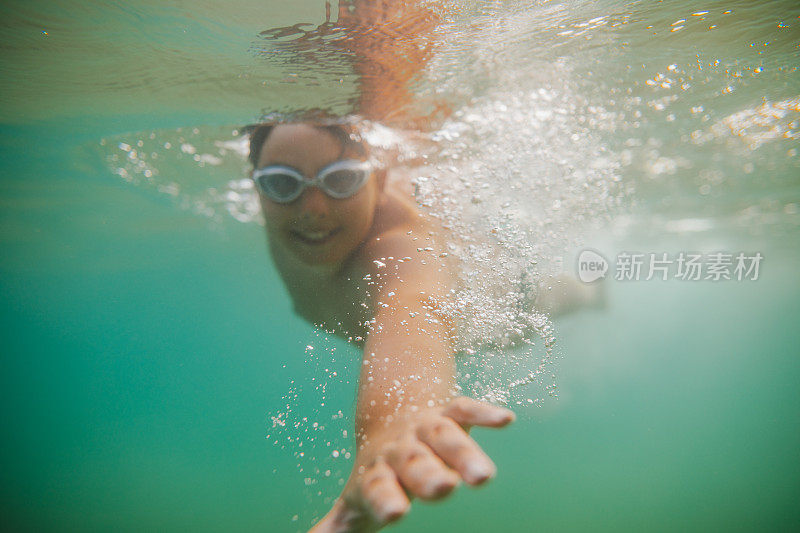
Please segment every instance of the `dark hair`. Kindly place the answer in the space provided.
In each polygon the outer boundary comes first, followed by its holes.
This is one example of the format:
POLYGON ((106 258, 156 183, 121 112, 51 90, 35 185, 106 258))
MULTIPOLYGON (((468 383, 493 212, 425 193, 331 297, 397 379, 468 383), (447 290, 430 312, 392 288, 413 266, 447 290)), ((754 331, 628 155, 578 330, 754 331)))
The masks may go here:
MULTIPOLYGON (((355 149, 359 154, 363 156, 367 155, 367 150, 356 130, 353 126, 346 124, 321 124, 307 123, 313 127, 326 132, 330 134, 341 143, 344 149, 351 147, 355 149)), ((256 168, 264 145, 275 126, 281 125, 290 123, 266 123, 250 126, 246 129, 250 131, 249 152, 249 160, 252 166, 256 168)))

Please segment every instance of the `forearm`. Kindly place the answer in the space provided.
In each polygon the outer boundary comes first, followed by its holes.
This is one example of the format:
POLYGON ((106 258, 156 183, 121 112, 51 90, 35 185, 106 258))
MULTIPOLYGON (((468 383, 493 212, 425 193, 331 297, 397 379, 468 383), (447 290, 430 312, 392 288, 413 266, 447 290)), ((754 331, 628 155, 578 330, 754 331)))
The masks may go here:
MULTIPOLYGON (((380 282, 374 287, 376 313, 367 336, 361 368, 356 413, 357 453, 352 473, 336 505, 317 527, 319 531, 364 531, 375 530, 402 517, 409 509, 411 499, 417 497, 427 500, 439 499, 451 492, 461 480, 470 485, 480 485, 491 478, 496 470, 491 460, 466 433, 471 426, 501 427, 513 420, 512 412, 454 395, 454 322, 439 304, 449 292, 449 275, 443 265, 419 261, 420 268, 409 268, 409 262, 402 263, 406 268, 384 278, 377 269, 369 275, 380 282)), ((388 257, 382 249, 375 257, 388 257)), ((406 253, 399 245, 394 250, 406 253)))
POLYGON ((408 306, 400 305, 378 314, 366 342, 360 376, 356 413, 356 429, 360 439, 374 430, 379 430, 391 423, 394 417, 405 416, 422 408, 433 407, 450 396, 453 388, 455 365, 451 338, 452 334, 452 325, 427 305, 408 306))

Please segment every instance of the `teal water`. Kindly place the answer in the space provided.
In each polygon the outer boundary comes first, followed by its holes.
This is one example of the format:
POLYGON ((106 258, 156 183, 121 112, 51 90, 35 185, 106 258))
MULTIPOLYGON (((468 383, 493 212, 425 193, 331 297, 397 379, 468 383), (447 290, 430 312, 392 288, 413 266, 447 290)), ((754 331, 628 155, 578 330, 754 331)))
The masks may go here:
MULTIPOLYGON (((296 441, 277 444, 271 417, 291 407, 292 416, 326 421, 319 438, 351 446, 340 431, 352 425, 354 349, 323 339, 295 316, 267 253, 262 226, 235 218, 207 192, 218 175, 161 147, 155 180, 125 181, 116 172, 115 143, 178 138, 177 128, 200 128, 198 146, 232 138, 230 131, 264 111, 313 101, 338 106, 353 86, 327 88, 324 68, 312 72, 304 82, 280 81, 304 65, 274 62, 256 53, 262 29, 325 19, 322 2, 306 2, 290 8, 242 2, 223 8, 201 2, 130 7, 91 3, 64 13, 43 3, 4 7, 3 95, 0 134, 0 268, 3 432, 0 511, 5 531, 189 530, 204 531, 301 531, 325 511, 350 458, 296 457, 299 441, 309 448, 308 426, 300 424, 296 441), (323 376, 330 386, 322 393, 311 382, 323 376), (43 44, 42 30, 63 41, 43 44), (158 188, 177 183, 177 196, 158 188), (309 357, 307 344, 323 353, 309 357)), ((511 102, 492 79, 514 80, 503 68, 513 58, 534 85, 548 81, 542 65, 570 64, 568 89, 583 103, 571 111, 621 162, 616 174, 631 187, 607 222, 584 239, 611 257, 620 251, 761 251, 765 258, 758 281, 606 282, 606 307, 557 318, 559 399, 546 399, 542 408, 519 408, 520 420, 504 432, 474 432, 498 466, 498 478, 481 490, 462 489, 440 505, 417 504, 397 531, 553 530, 558 531, 795 530, 800 519, 800 419, 800 336, 796 324, 800 315, 797 109, 771 121, 754 112, 761 104, 798 98, 798 14, 792 2, 713 2, 703 9, 694 3, 544 3, 533 6, 479 4, 489 12, 500 10, 507 36, 479 50, 451 41, 428 76, 465 108, 478 109, 487 101, 511 102), (699 53, 706 65, 686 93, 645 83, 675 63, 686 73, 699 53), (763 117, 763 142, 725 132, 725 119, 743 111, 763 117), (689 34, 692 13, 708 9, 721 32, 689 34), (557 34, 606 14, 612 24, 591 23, 590 39, 557 34), (678 94, 673 120, 647 103, 678 94), (588 114, 582 106, 599 102, 627 116, 588 114), (641 104, 610 95, 630 88, 641 104), (690 133, 699 129, 712 137, 694 144, 690 133), (672 23, 684 17, 688 28, 672 33, 672 23), (444 74, 455 64, 470 64, 452 76, 444 74), (737 19, 726 28, 725 10, 737 19), (725 70, 752 73, 731 78, 725 70)), ((242 161, 229 153, 220 167, 219 190, 244 175, 242 161)), ((476 6, 459 16, 481 17, 476 6)), ((563 158, 557 139, 546 139, 563 158)))

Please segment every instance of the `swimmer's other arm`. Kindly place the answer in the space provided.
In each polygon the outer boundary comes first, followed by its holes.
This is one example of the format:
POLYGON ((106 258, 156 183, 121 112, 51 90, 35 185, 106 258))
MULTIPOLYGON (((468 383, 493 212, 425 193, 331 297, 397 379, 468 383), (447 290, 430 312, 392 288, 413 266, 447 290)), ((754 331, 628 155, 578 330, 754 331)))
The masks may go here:
POLYGON ((409 235, 404 233, 380 238, 366 253, 381 262, 369 273, 373 280, 374 323, 366 340, 359 384, 356 418, 357 455, 352 473, 341 495, 330 512, 313 529, 315 533, 334 531, 373 531, 401 518, 409 509, 411 496, 433 501, 449 494, 461 480, 471 485, 480 485, 495 475, 495 465, 467 433, 471 426, 503 427, 515 418, 511 411, 462 397, 453 398, 454 363, 452 342, 453 324, 437 304, 447 293, 449 274, 433 253, 426 261, 409 235), (401 263, 387 258, 413 257, 401 263))

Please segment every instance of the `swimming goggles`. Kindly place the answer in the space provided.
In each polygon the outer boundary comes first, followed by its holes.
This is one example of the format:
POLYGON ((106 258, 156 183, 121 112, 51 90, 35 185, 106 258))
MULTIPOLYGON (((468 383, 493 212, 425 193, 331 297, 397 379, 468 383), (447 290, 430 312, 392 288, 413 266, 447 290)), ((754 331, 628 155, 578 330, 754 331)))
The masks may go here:
POLYGON ((372 166, 368 161, 350 160, 341 160, 333 163, 323 168, 314 179, 308 179, 296 169, 282 165, 271 165, 255 170, 252 177, 258 190, 276 203, 290 203, 297 199, 308 186, 317 186, 329 196, 335 199, 343 199, 353 196, 366 182, 372 170, 372 166))

